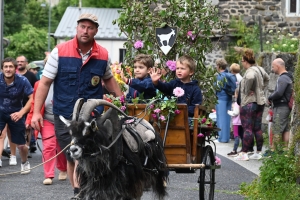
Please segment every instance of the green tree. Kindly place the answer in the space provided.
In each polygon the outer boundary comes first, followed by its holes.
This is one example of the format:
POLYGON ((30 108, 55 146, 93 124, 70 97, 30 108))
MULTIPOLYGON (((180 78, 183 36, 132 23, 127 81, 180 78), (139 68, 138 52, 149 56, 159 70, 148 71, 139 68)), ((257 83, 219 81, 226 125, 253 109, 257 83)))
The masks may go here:
POLYGON ((167 60, 174 60, 178 57, 187 54, 194 58, 197 62, 197 68, 193 79, 199 80, 199 87, 203 90, 205 99, 204 104, 207 105, 212 105, 216 102, 214 83, 216 80, 214 68, 204 66, 205 57, 205 53, 211 51, 213 47, 213 44, 210 38, 214 34, 212 30, 215 29, 219 29, 223 30, 223 24, 219 17, 217 8, 210 3, 191 0, 145 0, 142 2, 133 0, 131 1, 124 1, 123 8, 120 12, 120 17, 112 23, 116 24, 117 23, 121 30, 127 37, 127 41, 125 42, 126 52, 126 61, 128 65, 132 64, 133 59, 136 54, 143 53, 153 55, 153 57, 160 59, 161 65, 158 67, 166 67, 165 64, 167 60), (166 55, 163 54, 158 45, 156 40, 155 31, 155 27, 163 27, 166 25, 179 28, 177 35, 176 41, 169 53, 166 55), (149 8, 160 3, 168 5, 165 9, 153 11, 149 8), (139 40, 143 41, 144 47, 139 49, 133 47, 134 43, 139 40), (192 37, 187 35, 188 31, 192 37))
MULTIPOLYGON (((110 1, 104 0, 96 0, 98 1, 92 0, 85 0, 83 1, 82 2, 82 7, 86 7, 105 8, 120 8, 122 0, 108 0, 110 1)), ((60 0, 58 5, 53 8, 53 11, 55 18, 60 19, 63 15, 65 11, 68 6, 80 6, 78 5, 79 1, 77 0, 60 0)))
POLYGON ((15 33, 20 31, 22 27, 22 23, 23 25, 26 21, 26 18, 24 14, 25 8, 25 1, 15 0, 5 0, 4 3, 4 30, 3 32, 5 36, 7 36, 15 33))
POLYGON ((107 8, 120 8, 121 6, 121 1, 123 0, 108 0, 110 1, 104 0, 97 0, 99 1, 91 0, 86 0, 83 2, 83 6, 86 7, 90 7, 107 8))
POLYGON ((49 5, 44 1, 28 0, 30 1, 27 1, 25 9, 25 12, 24 12, 28 23, 32 25, 37 28, 42 28, 47 29, 48 25, 48 17, 49 5), (43 3, 45 6, 44 8, 42 5, 43 3))
POLYGON ((45 54, 43 53, 46 51, 47 45, 47 31, 43 29, 38 29, 28 24, 24 24, 22 27, 22 31, 19 32, 12 35, 13 36, 8 36, 9 41, 10 39, 10 44, 7 48, 5 53, 5 57, 11 57, 15 58, 19 55, 24 55, 27 57, 28 61, 39 60, 44 59, 45 54))

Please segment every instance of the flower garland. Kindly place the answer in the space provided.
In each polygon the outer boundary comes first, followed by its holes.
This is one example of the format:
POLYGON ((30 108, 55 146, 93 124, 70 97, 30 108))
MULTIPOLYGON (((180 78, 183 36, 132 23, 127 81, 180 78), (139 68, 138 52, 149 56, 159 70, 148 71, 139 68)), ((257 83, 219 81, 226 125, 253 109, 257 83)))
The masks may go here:
POLYGON ((125 112, 126 108, 125 96, 123 95, 119 97, 114 97, 113 95, 107 94, 105 96, 105 100, 113 104, 119 108, 124 112, 125 112))
MULTIPOLYGON (((150 112, 152 117, 161 121, 162 122, 166 122, 168 118, 169 115, 170 119, 170 120, 174 118, 176 114, 177 115, 180 114, 180 110, 178 110, 177 105, 177 101, 178 97, 180 97, 184 95, 184 91, 182 88, 178 87, 176 87, 173 91, 174 97, 173 95, 170 99, 163 101, 155 101, 153 104, 149 105, 150 112)), ((161 99, 159 98, 161 97, 157 97, 153 99, 151 100, 154 100, 161 99)))

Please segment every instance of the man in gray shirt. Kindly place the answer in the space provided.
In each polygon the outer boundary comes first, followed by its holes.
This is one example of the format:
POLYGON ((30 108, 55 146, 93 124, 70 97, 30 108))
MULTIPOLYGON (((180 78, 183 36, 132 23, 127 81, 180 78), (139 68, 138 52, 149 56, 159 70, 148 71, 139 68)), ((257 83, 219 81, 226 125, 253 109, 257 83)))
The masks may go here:
POLYGON ((272 149, 274 149, 274 143, 283 142, 286 147, 289 141, 289 115, 291 111, 288 105, 289 104, 289 100, 292 94, 293 78, 291 74, 286 71, 285 62, 280 58, 276 58, 272 63, 272 70, 274 73, 279 75, 275 89, 275 90, 268 98, 269 102, 273 103, 273 121, 272 128, 274 136, 273 140, 272 149))

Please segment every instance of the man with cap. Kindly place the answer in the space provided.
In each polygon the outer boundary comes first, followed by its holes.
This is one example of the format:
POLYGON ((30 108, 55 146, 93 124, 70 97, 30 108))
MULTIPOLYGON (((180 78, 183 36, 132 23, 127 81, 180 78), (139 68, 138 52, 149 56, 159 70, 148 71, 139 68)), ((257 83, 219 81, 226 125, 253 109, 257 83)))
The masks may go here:
MULTIPOLYGON (((59 115, 71 120, 73 110, 75 103, 79 98, 90 99, 102 99, 103 95, 102 80, 109 92, 121 97, 122 93, 112 74, 108 60, 108 51, 97 43, 94 38, 98 31, 98 18, 93 14, 84 13, 80 16, 77 22, 76 35, 73 39, 57 45, 52 51, 44 68, 40 82, 36 92, 36 96, 31 126, 39 131, 39 124, 43 127, 43 118, 40 113, 41 108, 44 102, 51 84, 54 82, 53 105, 54 121, 57 139, 61 148, 64 149, 71 141, 71 136, 65 128, 64 123, 59 119, 59 115), (94 81, 96 79, 99 81, 94 81)), ((76 161, 74 162, 70 156, 66 153, 67 159, 67 170, 70 182, 74 189, 74 193, 76 196, 79 192, 79 187, 74 172, 76 161)), ((97 107, 98 111, 102 109, 97 107)))
POLYGON ((28 66, 28 70, 32 72, 37 78, 39 80, 38 72, 39 72, 40 69, 41 68, 34 63, 29 63, 28 66))

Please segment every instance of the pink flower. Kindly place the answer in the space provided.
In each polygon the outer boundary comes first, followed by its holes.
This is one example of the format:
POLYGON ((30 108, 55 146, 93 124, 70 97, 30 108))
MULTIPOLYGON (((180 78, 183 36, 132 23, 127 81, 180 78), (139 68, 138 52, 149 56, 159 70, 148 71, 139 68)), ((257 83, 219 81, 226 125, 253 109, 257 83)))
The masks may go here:
POLYGON ((139 49, 139 48, 143 48, 143 42, 140 40, 136 41, 134 44, 134 48, 139 49))
POLYGON ((116 68, 116 73, 119 74, 121 73, 121 70, 117 69, 116 68))
POLYGON ((219 157, 215 156, 215 164, 217 165, 221 165, 221 159, 219 157))
POLYGON ((159 116, 160 120, 165 121, 166 120, 165 116, 161 115, 160 114, 160 118, 159 116))
POLYGON ((179 113, 180 115, 180 109, 179 111, 178 109, 173 112, 178 115, 179 113))
POLYGON ((121 109, 123 111, 127 110, 126 109, 126 106, 121 106, 120 110, 121 109))
POLYGON ((203 124, 205 123, 207 119, 205 118, 204 117, 201 121, 202 125, 203 124))
POLYGON ((120 98, 120 102, 123 103, 125 103, 125 98, 123 94, 120 98))
POLYGON ((158 114, 158 112, 159 114, 161 110, 158 108, 154 110, 154 113, 158 114))
POLYGON ((192 39, 193 41, 196 37, 196 35, 193 35, 192 31, 188 31, 187 33, 187 37, 192 39))
POLYGON ((154 104, 152 104, 148 106, 150 107, 148 108, 153 109, 154 108, 154 104))
POLYGON ((173 94, 177 97, 180 97, 184 95, 184 91, 181 87, 177 87, 173 90, 173 94))
POLYGON ((152 114, 153 119, 154 118, 157 118, 157 115, 156 114, 152 114))
POLYGON ((200 133, 196 136, 199 137, 204 137, 204 134, 200 133))
POLYGON ((166 63, 166 67, 167 65, 168 67, 171 71, 175 71, 176 69, 176 61, 172 60, 168 60, 166 63))
POLYGON ((135 119, 129 119, 131 120, 126 120, 125 123, 129 124, 135 121, 133 120, 135 119))

